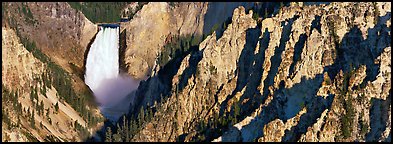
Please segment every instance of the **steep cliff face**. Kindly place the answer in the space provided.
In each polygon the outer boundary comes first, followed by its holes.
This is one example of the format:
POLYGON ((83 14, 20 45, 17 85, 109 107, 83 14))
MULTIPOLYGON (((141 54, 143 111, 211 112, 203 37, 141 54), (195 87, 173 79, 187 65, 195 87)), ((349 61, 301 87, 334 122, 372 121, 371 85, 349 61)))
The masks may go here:
POLYGON ((16 29, 20 36, 27 38, 31 41, 34 41, 38 48, 45 54, 52 58, 57 63, 70 72, 72 72, 71 65, 76 65, 79 71, 83 71, 85 51, 90 41, 97 32, 97 26, 92 23, 80 12, 71 8, 67 3, 49 3, 45 2, 43 3, 37 2, 15 3, 4 3, 5 15, 2 19, 6 19, 6 26, 16 29))
MULTIPOLYGON (((245 29, 256 27, 256 22, 250 23, 243 23, 248 21, 252 21, 252 13, 246 15, 244 8, 240 9, 235 9, 233 18, 234 23, 228 25, 228 29, 224 33, 221 39, 216 42, 215 33, 205 39, 199 46, 199 51, 192 55, 189 55, 184 58, 177 73, 172 80, 172 91, 175 92, 167 101, 163 102, 161 108, 154 118, 149 124, 155 125, 157 131, 166 131, 166 133, 157 133, 152 136, 151 129, 146 128, 141 130, 141 133, 135 136, 135 140, 140 141, 163 141, 167 139, 173 141, 181 134, 193 132, 198 122, 204 119, 204 116, 210 114, 207 112, 213 109, 218 109, 214 94, 217 93, 218 86, 222 83, 227 83, 227 77, 236 70, 236 61, 239 59, 240 53, 245 42, 246 36, 245 29), (198 57, 203 57, 201 61, 197 61, 198 57), (194 74, 198 72, 198 76, 194 74)), ((144 97, 152 97, 147 94, 158 95, 154 93, 147 93, 144 97)), ((228 95, 228 93, 219 95, 228 95)))
POLYGON ((159 70, 153 70, 159 75, 150 78, 141 85, 137 93, 141 95, 144 103, 148 103, 155 111, 151 119, 145 123, 131 140, 138 141, 198 141, 202 140, 229 141, 390 141, 391 110, 390 97, 390 52, 391 46, 390 23, 391 19, 390 3, 332 3, 317 5, 301 6, 293 4, 289 7, 283 7, 275 16, 263 20, 260 28, 252 17, 252 11, 246 12, 242 6, 234 10, 231 23, 218 40, 214 32, 199 44, 199 49, 182 58, 175 75, 170 80, 170 85, 165 85, 166 81, 160 77, 159 70), (165 97, 153 104, 159 95, 165 97))
POLYGON ((239 2, 227 3, 177 3, 173 4, 167 3, 153 3, 155 2, 146 4, 140 11, 139 10, 130 22, 124 23, 121 24, 122 30, 126 30, 126 43, 127 47, 125 53, 124 62, 130 75, 137 79, 144 79, 148 76, 152 75, 151 71, 156 67, 155 64, 159 55, 164 50, 164 45, 171 41, 172 37, 192 37, 196 42, 200 42, 202 40, 203 34, 209 34, 203 31, 209 30, 216 24, 221 27, 222 23, 229 17, 230 17, 233 9, 240 5, 244 5, 249 8, 254 4, 250 3, 243 3, 239 2))
POLYGON ((2 141, 81 141, 85 140, 87 136, 91 135, 102 125, 103 117, 98 110, 91 93, 81 78, 84 56, 84 52, 90 40, 96 34, 96 27, 90 22, 80 13, 70 8, 67 3, 11 3, 3 3, 2 48, 2 69, 3 89, 2 93, 3 117, 2 121, 4 133, 2 141))
POLYGON ((199 24, 201 24, 203 19, 200 18, 200 13, 203 13, 203 3, 182 3, 177 7, 172 7, 167 3, 149 3, 142 8, 129 23, 123 24, 126 31, 127 48, 125 52, 125 63, 128 68, 128 73, 136 79, 143 79, 148 75, 154 64, 156 56, 158 58, 158 53, 165 43, 166 38, 170 35, 189 34, 200 33, 202 32, 195 32, 198 28, 204 26, 199 24), (195 17, 195 19, 189 18, 191 17, 195 17), (185 27, 182 25, 188 25, 185 27))
MULTIPOLYGON (((88 132, 92 132, 98 129, 102 124, 92 126, 88 125, 87 119, 83 118, 81 114, 73 108, 69 102, 63 100, 57 89, 44 81, 48 81, 46 72, 49 72, 48 63, 43 62, 30 52, 21 44, 20 39, 16 34, 14 30, 8 28, 2 27, 2 77, 3 81, 2 86, 2 113, 3 117, 2 122, 3 130, 2 137, 2 141, 81 141, 85 139, 77 125, 88 132), (58 108, 56 109, 56 104, 58 108)), ((95 111, 93 117, 99 117, 99 111, 91 107, 91 111, 95 111)))
POLYGON ((84 136, 95 133, 96 128, 102 128, 106 134, 98 134, 107 141, 299 141, 391 141, 391 3, 333 3, 314 5, 292 3, 281 8, 267 18, 258 17, 252 10, 247 10, 256 3, 149 3, 143 6, 129 22, 121 22, 121 35, 125 37, 124 53, 121 57, 129 75, 136 79, 143 79, 136 91, 132 93, 135 97, 126 119, 121 119, 111 127, 113 131, 102 126, 102 118, 91 99, 82 99, 89 94, 88 89, 81 79, 85 51, 98 28, 84 17, 82 13, 72 9, 67 3, 28 3, 3 3, 2 56, 3 99, 8 98, 3 103, 3 141, 57 141, 86 140, 84 136), (169 55, 168 62, 162 64, 159 59, 165 52, 168 44, 177 44, 184 48, 191 43, 176 42, 177 37, 193 38, 191 48, 186 51, 169 55), (222 33, 217 29, 212 34, 208 33, 216 24, 220 25, 230 17, 228 25, 224 24, 222 33), (43 54, 48 56, 50 60, 46 59, 43 54))

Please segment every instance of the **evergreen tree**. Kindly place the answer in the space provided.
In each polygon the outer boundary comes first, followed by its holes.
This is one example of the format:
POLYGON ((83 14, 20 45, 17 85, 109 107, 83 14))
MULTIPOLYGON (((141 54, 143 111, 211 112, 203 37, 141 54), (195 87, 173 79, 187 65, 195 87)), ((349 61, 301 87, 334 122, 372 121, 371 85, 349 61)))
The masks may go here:
POLYGON ((38 98, 37 87, 34 87, 34 97, 37 101, 38 103, 38 98))
POLYGON ((29 117, 31 116, 30 110, 30 107, 28 107, 27 114, 26 113, 27 117, 29 117))
POLYGON ((237 123, 237 118, 240 114, 240 103, 235 97, 234 110, 234 122, 237 123))
POLYGON ((153 113, 152 108, 149 108, 148 114, 148 118, 150 121, 153 117, 153 113))
POLYGON ((74 128, 77 128, 78 124, 76 119, 74 122, 74 128))
POLYGON ((49 117, 50 109, 48 107, 46 115, 48 119, 49 117))
POLYGON ((116 142, 121 142, 121 136, 118 132, 117 134, 113 134, 113 138, 112 136, 113 140, 111 141, 116 142))
POLYGON ((42 95, 44 95, 47 99, 46 90, 46 86, 43 86, 43 91, 42 95))
POLYGON ((142 126, 142 124, 144 120, 144 111, 143 106, 142 106, 138 115, 138 125, 141 126, 142 126))
POLYGON ((55 111, 58 112, 59 107, 58 102, 56 102, 55 107, 55 111))
POLYGON ((123 127, 122 125, 123 129, 123 134, 122 138, 125 139, 122 141, 128 142, 129 140, 129 128, 127 120, 124 114, 123 116, 123 127))
POLYGON ((17 126, 20 126, 21 122, 18 114, 18 117, 17 126))
POLYGON ((42 116, 44 109, 44 104, 42 99, 41 101, 40 108, 41 114, 42 116))
POLYGON ((125 139, 124 130, 122 127, 121 128, 118 122, 117 125, 117 133, 120 138, 120 141, 125 139))
POLYGON ((107 127, 107 130, 105 135, 106 135, 105 143, 106 142, 113 142, 112 139, 112 132, 110 127, 107 127))
POLYGON ((34 109, 31 114, 31 118, 30 122, 32 123, 30 123, 32 128, 35 128, 35 122, 34 113, 34 109))
POLYGON ((31 103, 33 103, 34 95, 33 89, 31 87, 30 97, 31 103))
POLYGON ((131 122, 130 130, 133 135, 136 131, 138 127, 136 124, 136 121, 132 119, 131 119, 130 123, 131 122))

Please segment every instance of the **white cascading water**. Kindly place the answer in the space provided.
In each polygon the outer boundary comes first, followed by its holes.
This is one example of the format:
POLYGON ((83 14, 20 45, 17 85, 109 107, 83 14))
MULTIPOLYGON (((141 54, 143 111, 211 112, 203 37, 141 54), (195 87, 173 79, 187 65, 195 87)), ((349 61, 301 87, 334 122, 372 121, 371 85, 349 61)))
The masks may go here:
POLYGON ((90 88, 93 92, 95 96, 98 103, 100 103, 100 108, 103 115, 109 119, 114 121, 118 119, 121 115, 127 112, 130 104, 132 97, 130 93, 137 88, 138 82, 133 80, 132 78, 125 74, 119 74, 119 27, 113 28, 105 27, 101 27, 92 45, 88 54, 86 63, 85 82, 90 88))

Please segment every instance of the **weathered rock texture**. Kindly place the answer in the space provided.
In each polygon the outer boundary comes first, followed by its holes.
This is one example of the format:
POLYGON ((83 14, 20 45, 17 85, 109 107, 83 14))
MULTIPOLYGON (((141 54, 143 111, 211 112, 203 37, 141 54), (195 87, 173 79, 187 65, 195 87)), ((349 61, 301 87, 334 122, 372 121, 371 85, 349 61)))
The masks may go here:
MULTIPOLYGON (((39 81, 44 72, 47 71, 47 64, 42 62, 26 49, 20 41, 14 30, 8 28, 2 27, 2 62, 3 96, 2 107, 4 111, 3 115, 8 115, 7 119, 10 119, 12 126, 2 121, 2 141, 32 141, 35 139, 39 141, 50 141, 47 136, 52 137, 52 140, 65 141, 82 141, 85 139, 79 135, 80 130, 75 128, 75 121, 85 128, 92 132, 98 129, 101 125, 90 127, 87 126, 87 121, 73 108, 68 103, 63 100, 61 101, 58 93, 54 87, 50 86, 43 90, 46 92, 42 92, 43 86, 42 82, 39 81), (9 101, 5 101, 5 89, 18 93, 17 99, 9 101), (30 97, 33 87, 38 91, 38 97, 32 101, 30 97), (12 101, 19 103, 24 112, 18 113, 12 101), (42 114, 38 114, 37 104, 43 107, 44 111, 42 114), (54 106, 57 102, 59 105, 59 112, 55 111, 54 106), (31 112, 35 115, 33 120, 30 120, 30 112, 31 112), (30 125, 31 121, 35 121, 34 127, 30 125), (17 124, 18 120, 20 124, 17 124)), ((98 109, 96 109, 96 115, 100 115, 98 109)))
POLYGON ((84 65, 84 57, 88 44, 97 32, 97 27, 84 16, 82 12, 72 9, 68 3, 60 2, 53 2, 49 3, 45 2, 28 2, 24 3, 4 3, 7 15, 2 18, 7 20, 10 27, 17 28, 21 35, 36 43, 37 47, 45 54, 68 71, 72 71, 70 64, 71 63, 75 64, 81 71, 84 65), (23 12, 23 9, 30 11, 32 18, 23 12))
MULTIPOLYGON (((144 79, 135 93, 135 104, 131 106, 129 116, 141 115, 139 111, 141 107, 150 107, 153 111, 149 118, 144 117, 138 129, 133 129, 132 136, 123 137, 116 135, 115 141, 179 141, 358 141, 391 141, 391 32, 391 3, 377 2, 379 3, 334 3, 314 5, 292 3, 287 7, 282 7, 272 16, 259 21, 253 19, 253 11, 246 10, 254 3, 247 4, 246 8, 236 3, 223 4, 220 10, 217 5, 209 7, 209 3, 148 3, 128 22, 121 24, 121 31, 125 31, 126 45, 124 60, 128 74, 137 79, 144 79), (191 36, 204 38, 205 30, 209 32, 214 22, 224 22, 228 17, 226 7, 231 8, 236 5, 229 23, 221 36, 217 31, 206 36, 195 50, 173 59, 164 66, 158 65, 157 59, 166 44, 175 36, 191 36), (214 8, 213 12, 223 14, 218 16, 207 16, 210 8, 214 8)), ((14 7, 12 11, 7 11, 9 20, 14 19, 22 35, 34 40, 42 51, 63 67, 68 68, 68 62, 74 63, 81 68, 83 64, 83 53, 89 41, 94 35, 96 28, 80 13, 70 9, 69 5, 62 3, 26 3, 37 21, 31 25, 24 19, 17 19, 23 15, 16 12, 21 4, 7 3, 7 7, 14 7)), ((8 70, 13 68, 6 62, 7 69, 3 73, 17 75, 21 73, 8 70)), ((22 73, 33 73, 41 69, 31 70, 16 67, 22 73)), ((32 69, 32 62, 22 59, 20 65, 29 64, 32 69)), ((20 80, 30 79, 26 76, 11 79, 20 80)), ((11 85, 13 80, 7 80, 11 85)))
POLYGON ((9 100, 10 95, 7 95, 9 101, 3 101, 4 116, 9 116, 10 123, 5 123, 2 119, 4 132, 2 141, 84 141, 88 134, 92 134, 102 126, 102 122, 95 125, 89 125, 94 117, 96 122, 103 119, 93 99, 90 99, 92 95, 82 80, 83 76, 84 59, 85 51, 90 41, 97 31, 97 27, 85 18, 83 14, 73 9, 66 3, 8 2, 10 3, 2 3, 3 8, 2 27, 2 62, 3 96, 9 92, 18 93, 17 98, 9 100), (77 108, 64 99, 64 90, 76 92, 72 98, 78 100, 82 98, 90 100, 82 104, 78 104, 77 108), (65 80, 72 84, 70 87, 55 87, 51 84, 55 82, 60 85, 65 85, 65 80), (57 72, 57 75, 46 75, 49 70, 57 72), (23 38, 28 40, 29 44, 23 44, 23 38), (36 98, 31 98, 34 90, 37 96, 36 98), (82 107, 85 108, 84 114, 80 113, 82 107), (58 104, 58 111, 55 110, 55 104, 58 104), (44 80, 49 82, 44 86, 44 80), (63 92, 62 96, 59 94, 61 89, 63 92), (34 42, 36 51, 32 46, 34 42), (87 114, 89 118, 82 116, 87 114), (46 55, 49 59, 44 58, 46 55), (34 114, 34 118, 30 117, 34 114), (84 137, 81 133, 85 133, 84 137))
POLYGON ((260 28, 252 17, 252 11, 246 12, 244 6, 234 10, 231 23, 219 39, 214 33, 208 36, 199 45, 199 50, 184 57, 176 68, 177 72, 169 82, 160 75, 159 70, 153 70, 157 75, 151 77, 142 83, 137 93, 142 98, 141 103, 148 103, 157 109, 151 121, 146 122, 144 127, 131 139, 135 141, 192 141, 196 140, 233 141, 390 141, 391 110, 390 97, 390 58, 391 45, 390 24, 391 18, 390 7, 391 3, 332 3, 328 4, 302 6, 294 4, 289 7, 283 7, 274 17, 263 19, 260 28), (221 119, 237 119, 225 126, 216 123, 221 119), (160 96, 164 97, 159 101, 160 96))
POLYGON ((125 53, 124 62, 129 74, 136 79, 145 79, 146 77, 151 75, 151 71, 155 66, 156 59, 163 49, 164 45, 170 41, 171 37, 178 36, 192 36, 199 41, 201 41, 205 29, 211 29, 216 21, 221 27, 221 23, 231 16, 232 10, 239 5, 247 5, 249 8, 253 3, 244 3, 236 2, 215 4, 217 3, 190 3, 192 2, 177 3, 173 5, 163 2, 154 2, 144 5, 142 9, 136 13, 132 20, 121 25, 121 31, 126 30, 126 43, 127 47, 125 53), (211 13, 207 13, 210 7, 214 7, 209 11, 216 11, 211 13), (212 15, 222 14, 218 16, 210 16, 212 15), (209 23, 209 25, 204 25, 205 23, 209 23), (219 9, 215 7, 221 7, 219 9))

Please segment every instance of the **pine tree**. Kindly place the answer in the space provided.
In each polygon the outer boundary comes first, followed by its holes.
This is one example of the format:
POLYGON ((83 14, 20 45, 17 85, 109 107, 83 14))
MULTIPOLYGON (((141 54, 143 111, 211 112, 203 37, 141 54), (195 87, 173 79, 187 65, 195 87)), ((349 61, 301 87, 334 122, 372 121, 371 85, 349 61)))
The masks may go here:
POLYGON ((56 102, 55 107, 55 111, 58 112, 59 107, 58 102, 56 102))
POLYGON ((46 79, 45 76, 44 72, 42 73, 41 74, 41 81, 42 87, 45 87, 46 86, 45 79, 46 79))
POLYGON ((31 114, 30 111, 30 107, 28 107, 27 114, 26 114, 29 118, 31 114))
POLYGON ((41 102, 40 107, 41 115, 42 115, 44 111, 44 104, 42 99, 41 102))
POLYGON ((18 118, 17 125, 18 127, 21 123, 19 116, 18 114, 18 118))
POLYGON ((142 126, 142 124, 144 120, 144 114, 145 116, 144 111, 143 105, 140 110, 140 113, 138 115, 138 125, 141 126, 142 126))
POLYGON ((144 107, 142 105, 141 110, 141 117, 144 122, 145 120, 145 115, 146 117, 144 107))
POLYGON ((30 98, 31 102, 33 103, 34 96, 33 89, 31 87, 30 98))
POLYGON ((131 134, 134 134, 135 130, 136 131, 138 127, 136 124, 136 121, 132 119, 131 118, 131 122, 130 120, 131 124, 130 128, 131 134))
POLYGON ((114 136, 111 138, 113 138, 113 142, 121 142, 121 135, 118 133, 112 135, 114 136))
POLYGON ((35 128, 35 122, 34 113, 34 109, 31 114, 31 127, 34 128, 35 128))
POLYGON ((125 142, 128 142, 129 140, 129 128, 127 120, 124 114, 123 119, 123 136, 124 134, 123 138, 125 142))
POLYGON ((153 113, 152 108, 149 108, 148 114, 148 118, 150 121, 153 117, 153 113))
POLYGON ((48 107, 46 114, 47 118, 49 118, 50 109, 48 107))
POLYGON ((122 127, 121 128, 118 122, 117 124, 117 134, 119 137, 120 138, 115 140, 118 141, 120 141, 124 139, 125 135, 124 136, 124 131, 122 127))
POLYGON ((46 86, 43 86, 43 94, 47 99, 46 90, 46 86))
POLYGON ((38 103, 38 98, 37 87, 34 87, 34 97, 37 101, 38 103))
POLYGON ((77 128, 78 124, 76 119, 74 122, 74 128, 77 128))
POLYGON ((236 124, 237 122, 237 116, 241 115, 240 114, 240 103, 235 97, 234 108, 234 120, 236 124))
POLYGON ((112 139, 112 132, 110 127, 107 127, 107 130, 105 135, 106 135, 105 143, 106 142, 113 142, 112 139))

